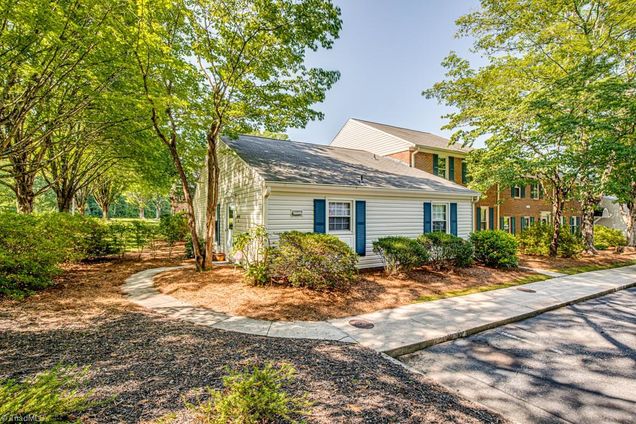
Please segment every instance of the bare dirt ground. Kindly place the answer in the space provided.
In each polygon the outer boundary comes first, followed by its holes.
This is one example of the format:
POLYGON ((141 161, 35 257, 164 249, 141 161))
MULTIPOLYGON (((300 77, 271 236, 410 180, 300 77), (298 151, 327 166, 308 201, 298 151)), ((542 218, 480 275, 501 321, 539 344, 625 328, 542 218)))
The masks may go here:
POLYGON ((220 388, 221 378, 229 368, 239 368, 247 364, 271 362, 292 364, 298 371, 298 380, 287 389, 296 394, 307 393, 313 405, 307 421, 317 423, 390 423, 448 423, 505 422, 500 416, 463 399, 419 375, 411 373, 376 353, 358 346, 331 342, 266 338, 216 330, 162 317, 134 306, 123 297, 120 291, 124 279, 132 273, 153 267, 182 264, 182 259, 131 255, 126 258, 67 266, 57 285, 22 302, 0 300, 0 378, 27 378, 61 363, 90 366, 86 388, 94 390, 95 397, 102 401, 79 417, 82 422, 152 422, 169 413, 176 413, 179 422, 191 422, 192 418, 184 407, 183 398, 191 399, 206 386, 220 388))
POLYGON ((444 271, 435 271, 427 267, 399 276, 386 276, 382 270, 362 272, 359 281, 346 290, 327 291, 319 292, 310 289, 278 286, 255 287, 243 282, 243 273, 240 269, 230 265, 199 274, 192 269, 177 270, 160 274, 155 279, 155 284, 162 292, 196 305, 227 313, 261 319, 278 320, 321 320, 349 316, 412 303, 422 297, 510 282, 538 275, 530 272, 518 270, 496 270, 480 266, 444 271))
POLYGON ((581 255, 575 258, 553 258, 537 256, 521 255, 520 265, 522 266, 567 272, 569 270, 581 271, 588 267, 598 267, 628 265, 632 262, 636 261, 636 249, 632 248, 626 248, 623 253, 616 253, 611 249, 599 251, 598 255, 591 256, 587 255, 581 255))

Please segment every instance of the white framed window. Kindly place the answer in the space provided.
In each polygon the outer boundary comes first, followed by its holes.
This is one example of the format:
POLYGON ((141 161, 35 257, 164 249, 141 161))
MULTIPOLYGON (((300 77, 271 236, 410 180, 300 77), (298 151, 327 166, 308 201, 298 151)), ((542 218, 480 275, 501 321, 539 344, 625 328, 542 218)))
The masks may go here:
POLYGON ((511 232, 511 217, 509 216, 504 216, 502 219, 503 227, 500 229, 507 232, 511 232))
POLYGON ((570 223, 571 223, 570 228, 571 233, 576 234, 580 233, 581 229, 580 230, 581 224, 581 217, 572 217, 570 223))
POLYGON ((521 187, 519 186, 514 186, 512 190, 513 198, 518 199, 522 198, 521 197, 521 192, 522 194, 521 187))
POLYGON ((351 232, 352 203, 351 201, 328 201, 328 218, 329 232, 351 232))
POLYGON ((543 223, 548 224, 552 222, 552 216, 551 212, 543 211, 541 212, 540 213, 540 222, 543 223))
POLYGON ((485 231, 488 227, 488 207, 482 207, 484 206, 480 207, 480 229, 485 231))
POLYGON ((531 198, 535 200, 539 199, 540 195, 539 196, 540 191, 539 187, 539 183, 533 183, 535 184, 531 184, 531 198))
POLYGON ((438 171, 437 175, 446 179, 448 178, 447 171, 447 157, 444 157, 438 156, 438 171))
POLYGON ((447 204, 432 204, 432 232, 447 232, 448 227, 447 223, 448 219, 447 214, 448 211, 447 204))

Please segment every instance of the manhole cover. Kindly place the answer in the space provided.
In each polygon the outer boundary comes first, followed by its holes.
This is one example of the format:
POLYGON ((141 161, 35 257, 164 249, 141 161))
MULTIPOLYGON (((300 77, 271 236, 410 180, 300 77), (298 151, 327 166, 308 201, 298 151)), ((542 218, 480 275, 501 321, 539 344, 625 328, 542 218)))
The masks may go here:
POLYGON ((370 329, 374 327, 374 325, 371 321, 357 319, 349 320, 349 324, 357 328, 366 329, 370 329))
POLYGON ((531 289, 523 288, 518 288, 516 289, 523 292, 532 293, 536 293, 536 291, 531 289))

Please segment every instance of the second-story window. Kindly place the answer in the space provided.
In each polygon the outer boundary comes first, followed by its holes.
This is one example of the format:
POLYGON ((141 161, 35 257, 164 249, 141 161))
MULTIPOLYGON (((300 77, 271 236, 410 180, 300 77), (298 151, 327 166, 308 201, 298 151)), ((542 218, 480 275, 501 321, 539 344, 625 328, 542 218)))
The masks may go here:
POLYGON ((517 199, 520 198, 521 198, 522 191, 520 186, 516 186, 512 187, 512 197, 517 199))
POLYGON ((539 199, 539 184, 537 183, 533 183, 531 186, 531 198, 537 200, 535 199, 539 199))
POLYGON ((445 157, 439 157, 438 160, 438 170, 437 175, 443 178, 447 178, 447 158, 445 157))

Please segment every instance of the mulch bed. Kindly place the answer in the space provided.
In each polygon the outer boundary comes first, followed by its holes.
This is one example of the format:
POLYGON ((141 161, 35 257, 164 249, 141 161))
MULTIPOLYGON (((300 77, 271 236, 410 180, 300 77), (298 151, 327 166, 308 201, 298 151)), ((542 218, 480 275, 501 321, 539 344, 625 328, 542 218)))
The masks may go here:
POLYGON ((359 281, 346 290, 328 291, 319 292, 308 289, 278 286, 255 287, 243 282, 243 274, 240 268, 227 266, 217 268, 205 273, 198 273, 191 269, 178 270, 163 273, 155 278, 155 284, 162 292, 196 305, 233 315, 272 320, 321 320, 349 316, 414 303, 420 296, 437 295, 453 291, 509 282, 536 274, 520 270, 499 270, 478 266, 440 272, 427 267, 416 270, 405 275, 388 277, 380 270, 362 272, 359 281))
POLYGON ((636 249, 627 247, 623 253, 618 254, 611 249, 599 251, 597 255, 581 255, 575 258, 553 258, 538 256, 520 255, 520 265, 529 267, 556 270, 592 265, 606 265, 615 264, 618 262, 623 262, 627 263, 636 259, 636 249))
POLYGON ((205 386, 220 388, 221 378, 229 367, 236 368, 250 363, 281 362, 291 363, 298 371, 298 381, 289 389, 298 395, 307 392, 314 404, 309 421, 318 423, 447 422, 463 423, 484 422, 504 422, 499 416, 467 401, 385 359, 381 355, 361 347, 341 343, 267 338, 222 331, 161 317, 133 306, 120 293, 122 281, 132 273, 152 267, 182 263, 179 259, 144 257, 140 259, 134 258, 71 266, 54 287, 23 302, 0 301, 0 377, 25 378, 60 363, 90 365, 88 385, 104 403, 94 407, 80 417, 85 422, 150 422, 170 412, 177 412, 180 422, 190 422, 192 418, 183 406, 183 397, 190 399, 205 386))

